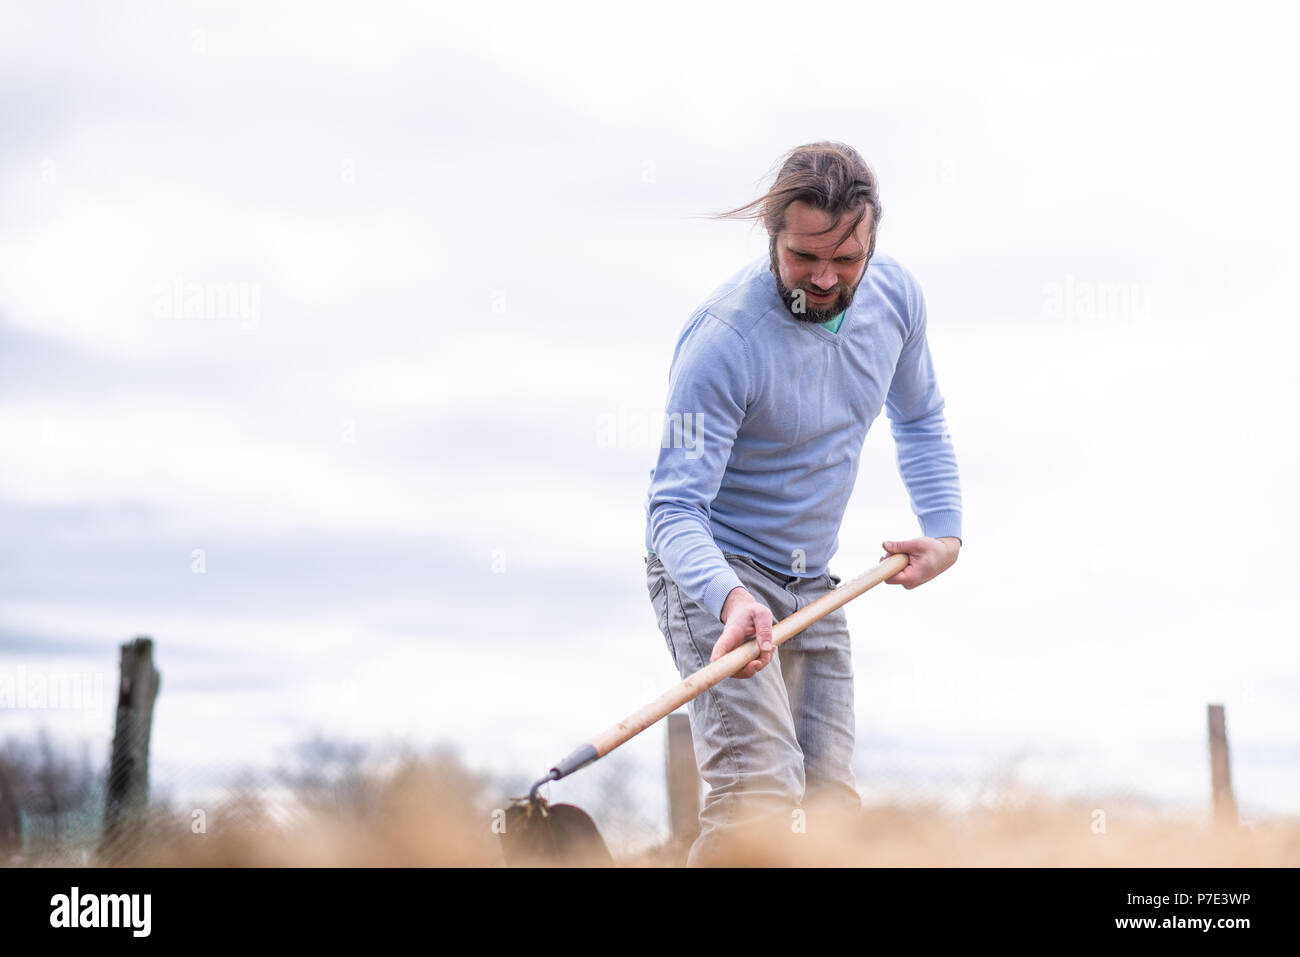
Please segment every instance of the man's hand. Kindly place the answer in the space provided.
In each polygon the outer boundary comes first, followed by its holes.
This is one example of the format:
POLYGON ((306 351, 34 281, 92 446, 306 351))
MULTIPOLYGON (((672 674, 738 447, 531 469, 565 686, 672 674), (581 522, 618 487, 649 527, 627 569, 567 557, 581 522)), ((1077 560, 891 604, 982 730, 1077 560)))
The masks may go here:
POLYGON ((715 661, 745 642, 749 635, 757 633, 761 655, 732 677, 749 679, 771 661, 775 647, 772 637, 773 616, 770 610, 758 601, 743 587, 738 587, 729 592, 721 613, 721 620, 725 625, 724 631, 713 648, 710 661, 715 661))
POLYGON ((907 554, 909 561, 908 566, 885 582, 886 584, 901 585, 909 590, 933 579, 956 562, 961 544, 957 538, 951 537, 936 538, 923 537, 906 541, 881 543, 887 554, 880 557, 882 561, 890 554, 907 554))

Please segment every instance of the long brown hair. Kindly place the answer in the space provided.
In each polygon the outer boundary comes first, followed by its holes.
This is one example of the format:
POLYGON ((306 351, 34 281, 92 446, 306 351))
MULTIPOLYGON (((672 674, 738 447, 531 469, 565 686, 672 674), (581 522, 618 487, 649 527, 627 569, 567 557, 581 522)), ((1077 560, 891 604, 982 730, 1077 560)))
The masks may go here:
POLYGON ((836 141, 821 141, 796 147, 783 156, 773 184, 764 195, 740 207, 712 215, 720 219, 749 219, 762 222, 773 239, 785 225, 786 211, 792 202, 801 201, 832 216, 832 225, 816 235, 832 232, 842 215, 849 214, 849 219, 841 243, 853 235, 869 211, 872 215, 871 247, 874 252, 876 229, 882 214, 876 177, 858 152, 850 146, 836 141))

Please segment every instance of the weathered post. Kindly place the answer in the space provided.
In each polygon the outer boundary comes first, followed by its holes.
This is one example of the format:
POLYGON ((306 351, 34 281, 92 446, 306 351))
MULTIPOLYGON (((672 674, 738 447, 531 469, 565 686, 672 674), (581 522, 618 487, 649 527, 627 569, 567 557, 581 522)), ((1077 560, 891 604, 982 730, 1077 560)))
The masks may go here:
POLYGON ((20 853, 23 847, 22 818, 16 787, 17 775, 15 771, 4 759, 0 757, 0 865, 12 855, 20 853))
POLYGON ((1237 810, 1231 784, 1229 755, 1224 706, 1220 704, 1209 704, 1208 709, 1209 741, 1210 749, 1214 816, 1221 823, 1237 825, 1237 810))
POLYGON ((670 829, 672 841, 690 843, 699 832, 700 782, 693 746, 688 715, 681 713, 669 714, 667 721, 667 765, 670 829))
POLYGON ((148 799, 148 758, 153 709, 160 685, 160 674, 154 666, 152 655, 152 639, 142 636, 121 646, 121 672, 114 738, 106 791, 104 829, 99 853, 111 856, 129 843, 125 839, 137 833, 148 799))

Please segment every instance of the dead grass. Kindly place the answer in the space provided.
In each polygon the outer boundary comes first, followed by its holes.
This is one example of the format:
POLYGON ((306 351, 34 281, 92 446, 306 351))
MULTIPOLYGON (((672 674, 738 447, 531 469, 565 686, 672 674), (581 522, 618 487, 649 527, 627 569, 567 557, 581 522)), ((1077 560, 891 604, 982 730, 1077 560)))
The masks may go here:
POLYGON ((288 821, 276 821, 249 797, 231 802, 212 813, 206 833, 193 833, 188 820, 153 825, 150 836, 115 862, 123 866, 266 867, 318 867, 499 866, 503 863, 497 836, 491 831, 491 816, 478 810, 458 788, 425 769, 404 771, 380 788, 372 805, 359 812, 305 812, 288 821))
MULTIPOLYGON (((809 808, 803 833, 792 832, 788 822, 738 841, 718 863, 749 867, 815 866, 926 867, 1064 867, 1195 866, 1294 867, 1300 865, 1300 820, 1261 821, 1251 826, 1216 826, 1197 816, 1158 815, 1140 806, 1107 806, 1104 831, 1097 830, 1093 809, 1024 798, 990 810, 958 814, 927 806, 879 806, 848 817, 821 815, 809 808)), ((473 805, 465 795, 427 771, 410 770, 389 781, 366 813, 312 813, 278 824, 247 802, 215 812, 206 834, 193 834, 185 820, 154 827, 150 837, 116 862, 127 866, 444 866, 495 867, 503 864, 498 835, 492 831, 492 814, 473 805)), ((673 867, 684 862, 686 846, 670 845, 620 859, 624 867, 673 867)))
MULTIPOLYGON (((1115 806, 1106 809, 1104 830, 1098 830, 1093 808, 1024 800, 998 809, 956 814, 929 807, 876 807, 855 815, 819 816, 810 809, 803 833, 792 831, 789 821, 739 837, 713 864, 746 867, 801 866, 860 867, 1292 867, 1300 865, 1300 820, 1261 822, 1248 826, 1222 826, 1193 815, 1160 815, 1138 808, 1115 806)), ((622 862, 626 865, 654 866, 662 860, 649 856, 622 862)))

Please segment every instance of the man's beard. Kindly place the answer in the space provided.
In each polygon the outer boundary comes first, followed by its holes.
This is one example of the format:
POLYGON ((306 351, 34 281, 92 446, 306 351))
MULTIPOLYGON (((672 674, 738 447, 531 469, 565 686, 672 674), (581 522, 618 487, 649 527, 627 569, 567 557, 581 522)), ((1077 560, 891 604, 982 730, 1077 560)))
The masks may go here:
POLYGON ((836 297, 830 304, 822 307, 816 307, 807 295, 807 289, 803 289, 804 295, 799 298, 797 289, 792 289, 786 286, 781 278, 776 256, 776 242, 773 238, 770 243, 770 269, 776 283, 778 291, 791 316, 798 321, 821 324, 829 321, 845 311, 851 304, 857 289, 866 275, 866 268, 856 284, 850 289, 839 284, 835 287, 836 297), (800 299, 802 300, 802 311, 795 311, 800 299))

